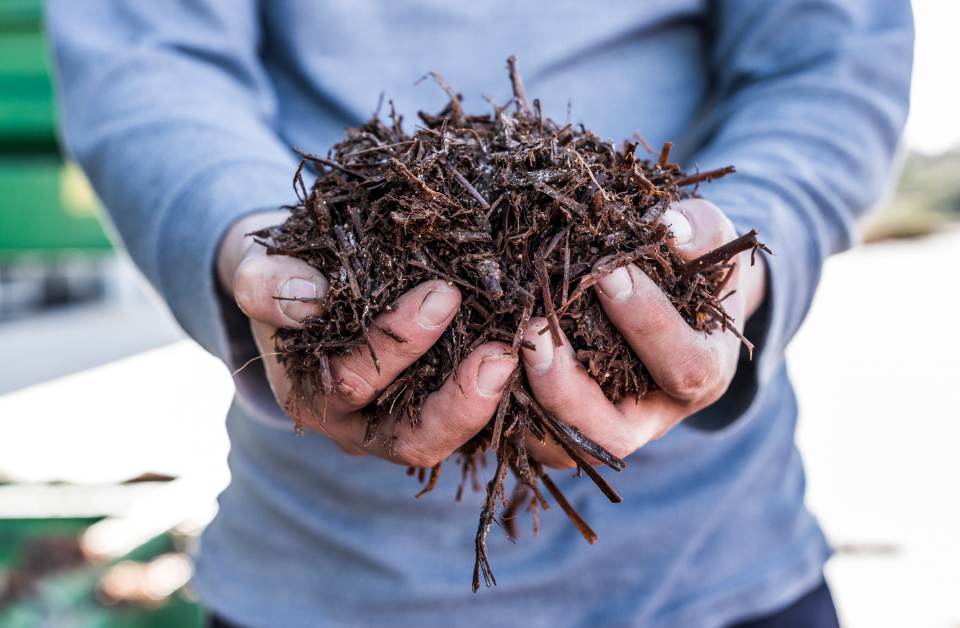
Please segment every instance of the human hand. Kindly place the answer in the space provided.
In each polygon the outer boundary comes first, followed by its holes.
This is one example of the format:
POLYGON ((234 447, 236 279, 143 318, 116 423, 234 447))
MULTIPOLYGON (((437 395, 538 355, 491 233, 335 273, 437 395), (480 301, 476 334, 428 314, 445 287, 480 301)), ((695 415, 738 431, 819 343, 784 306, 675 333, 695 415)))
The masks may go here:
MULTIPOLYGON (((325 396, 319 391, 312 402, 301 401, 296 409, 304 427, 322 432, 348 454, 360 456, 374 454, 401 465, 430 468, 449 456, 483 428, 496 411, 505 384, 518 363, 507 344, 492 342, 479 346, 460 364, 459 387, 452 377, 428 397, 419 416, 421 423, 414 431, 406 421, 397 425, 391 447, 376 439, 365 447, 366 419, 360 410, 375 400, 384 389, 438 340, 455 315, 461 301, 460 291, 440 279, 423 283, 401 296, 395 310, 379 315, 370 331, 370 339, 381 366, 378 373, 367 347, 356 349, 351 357, 331 357, 330 364, 335 393, 325 396), (376 328, 387 328, 409 342, 399 343, 376 328)), ((310 299, 323 296, 330 284, 317 270, 297 258, 266 254, 266 250, 244 234, 283 222, 287 212, 267 212, 246 217, 234 225, 225 236, 218 253, 217 271, 220 284, 251 320, 252 334, 263 359, 269 385, 282 406, 292 386, 275 354, 273 335, 279 327, 302 329, 301 319, 321 313, 317 303, 278 300, 274 297, 310 299)))
MULTIPOLYGON (((545 409, 581 431, 620 459, 661 436, 689 415, 717 401, 727 389, 735 373, 740 352, 740 341, 732 334, 716 330, 706 335, 689 327, 665 295, 637 266, 630 264, 604 277, 595 286, 605 312, 649 371, 660 389, 639 400, 631 396, 614 405, 603 393, 598 383, 584 370, 565 336, 561 347, 554 347, 551 335, 538 333, 548 325, 545 319, 532 319, 524 337, 536 345, 536 350, 522 350, 526 375, 536 399, 545 409)), ((702 198, 676 202, 661 220, 674 231, 673 246, 686 261, 697 257, 737 237, 733 225, 718 207, 702 198)), ((726 291, 737 291, 723 301, 724 309, 740 328, 763 301, 765 290, 765 264, 759 255, 757 264, 751 267, 749 253, 739 254, 726 291)), ((528 453, 546 465, 559 468, 574 467, 574 463, 551 437, 542 445, 532 437, 527 438, 528 453)))

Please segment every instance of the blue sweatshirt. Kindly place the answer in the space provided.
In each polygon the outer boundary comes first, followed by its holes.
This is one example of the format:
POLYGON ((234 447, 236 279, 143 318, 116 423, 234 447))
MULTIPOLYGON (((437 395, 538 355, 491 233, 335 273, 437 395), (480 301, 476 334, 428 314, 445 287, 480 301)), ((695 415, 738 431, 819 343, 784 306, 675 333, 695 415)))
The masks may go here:
POLYGON ((528 90, 554 119, 565 119, 569 98, 574 117, 601 136, 620 141, 639 129, 654 146, 674 140, 680 164, 708 169, 735 164, 739 173, 701 189, 744 231, 756 227, 771 249, 768 298, 745 330, 759 348, 752 362, 743 357, 730 391, 718 402, 627 458, 624 473, 606 473, 625 502, 611 505, 588 480, 554 472, 557 483, 601 537, 590 547, 556 507, 545 514, 536 540, 524 520, 518 546, 492 531, 489 552, 499 587, 470 593, 474 543, 481 493, 453 503, 458 473, 446 473, 435 491, 415 501, 419 486, 396 466, 379 458, 350 458, 319 433, 298 437, 256 368, 242 370, 229 416, 231 484, 220 497, 220 512, 203 536, 195 581, 207 606, 227 619, 250 628, 338 626, 681 626, 716 627, 783 608, 818 583, 829 549, 815 519, 803 506, 804 474, 793 440, 797 408, 784 363, 784 350, 809 309, 824 258, 854 243, 857 217, 874 203, 883 188, 907 113, 914 30, 907 0, 704 0, 579 2, 322 0, 51 0, 48 22, 59 72, 65 142, 91 179, 132 256, 191 336, 233 369, 256 354, 244 318, 216 289, 213 269, 217 244, 231 223, 248 213, 293 202, 294 145, 321 154, 342 137, 343 127, 367 120, 384 89, 412 128, 417 110, 440 111, 446 96, 434 84, 413 82, 429 70, 437 71, 465 96, 466 111, 488 111, 483 92, 504 103, 510 94, 503 60, 518 53, 528 90))

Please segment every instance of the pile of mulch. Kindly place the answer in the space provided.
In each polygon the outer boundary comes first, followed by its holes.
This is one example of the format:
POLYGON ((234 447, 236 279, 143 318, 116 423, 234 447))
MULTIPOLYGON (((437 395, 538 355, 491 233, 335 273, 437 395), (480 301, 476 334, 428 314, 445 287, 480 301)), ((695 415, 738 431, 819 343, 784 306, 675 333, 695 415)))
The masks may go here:
MULTIPOLYGON (((421 125, 409 136, 392 108, 388 121, 375 117, 359 128, 347 128, 345 139, 325 157, 305 153, 294 180, 300 200, 284 225, 256 232, 271 254, 294 255, 323 272, 331 284, 321 303, 325 314, 305 319, 304 330, 280 329, 276 345, 293 386, 285 408, 299 423, 298 406, 335 390, 329 360, 368 345, 370 330, 375 327, 400 344, 406 340, 375 322, 377 314, 391 311, 402 294, 426 280, 441 278, 459 287, 464 296, 461 307, 439 341, 367 407, 366 445, 378 438, 390 449, 394 427, 406 420, 415 429, 426 397, 458 374, 458 366, 473 349, 491 340, 509 342, 515 356, 521 347, 534 347, 523 335, 530 317, 543 316, 556 346, 565 332, 585 368, 613 402, 647 395, 658 386, 606 315, 592 287, 601 277, 629 263, 637 265, 664 291, 689 326, 700 331, 729 330, 745 341, 724 311, 721 297, 734 254, 759 247, 755 231, 688 263, 668 245, 669 228, 656 222, 673 201, 695 196, 698 184, 734 172, 733 167, 690 175, 670 162, 671 143, 656 154, 639 135, 620 149, 579 125, 561 125, 542 115, 539 100, 528 101, 515 59, 507 60, 515 98, 486 115, 467 115, 453 89, 436 73, 429 74, 448 94, 451 102, 437 115, 420 112, 421 125), (320 174, 309 189, 304 183, 303 167, 311 162, 320 174), (644 160, 634 154, 640 144, 653 156, 644 160)), ((527 430, 542 442, 552 437, 613 503, 622 499, 589 462, 594 459, 619 471, 625 463, 545 409, 535 399, 519 366, 507 384, 496 414, 482 430, 459 449, 462 478, 458 501, 468 480, 479 490, 477 475, 487 449, 496 452, 496 468, 487 486, 477 534, 473 589, 494 584, 485 539, 501 505, 504 531, 516 536, 516 514, 531 511, 536 534, 540 509, 548 510, 544 486, 591 544, 598 538, 546 474, 542 464, 527 455, 524 434, 527 430), (503 486, 508 472, 517 478, 518 488, 507 497, 503 486)), ((433 467, 422 494, 435 487, 441 464, 433 467)), ((409 469, 424 482, 426 469, 409 469)))

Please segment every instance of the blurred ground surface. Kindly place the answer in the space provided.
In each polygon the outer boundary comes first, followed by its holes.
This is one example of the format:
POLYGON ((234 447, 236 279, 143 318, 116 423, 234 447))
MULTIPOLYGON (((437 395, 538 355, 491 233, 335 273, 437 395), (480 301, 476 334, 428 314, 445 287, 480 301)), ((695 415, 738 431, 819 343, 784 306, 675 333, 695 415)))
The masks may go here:
POLYGON ((960 457, 957 452, 960 441, 960 334, 953 324, 960 302, 952 269, 960 249, 960 231, 956 228, 923 238, 879 243, 829 259, 811 314, 788 352, 791 373, 799 396, 801 417, 797 439, 808 470, 808 502, 839 552, 828 564, 827 572, 845 628, 960 628, 960 457))
MULTIPOLYGON (((960 431, 957 390, 960 385, 960 336, 952 325, 960 300, 949 270, 960 249, 960 229, 921 238, 880 243, 833 258, 827 263, 820 291, 806 323, 789 352, 802 414, 798 438, 809 472, 809 504, 839 552, 828 565, 827 574, 846 628, 960 628, 960 457, 956 454, 960 431)), ((215 478, 198 484, 199 496, 212 499, 224 478, 227 442, 222 420, 233 390, 225 367, 188 339, 0 396, 0 474, 22 482, 66 481, 87 484, 118 482, 148 471, 188 478, 215 478)), ((18 328, 0 328, 0 350, 5 376, 24 376, 33 367, 11 368, 9 355, 25 365, 29 348, 43 347, 47 364, 72 364, 66 372, 110 358, 101 340, 117 333, 162 338, 163 315, 89 311, 47 316, 18 328)))
POLYGON ((54 308, 25 315, 13 320, 0 320, 0 395, 88 369, 174 342, 185 337, 157 295, 153 293, 125 255, 108 262, 104 280, 108 288, 103 298, 81 305, 54 308))
POLYGON ((223 421, 234 391, 230 375, 222 363, 190 340, 182 341, 65 377, 0 396, 0 476, 19 482, 64 482, 72 484, 101 484, 122 482, 149 472, 180 478, 207 471, 213 466, 224 466, 228 447, 223 421))

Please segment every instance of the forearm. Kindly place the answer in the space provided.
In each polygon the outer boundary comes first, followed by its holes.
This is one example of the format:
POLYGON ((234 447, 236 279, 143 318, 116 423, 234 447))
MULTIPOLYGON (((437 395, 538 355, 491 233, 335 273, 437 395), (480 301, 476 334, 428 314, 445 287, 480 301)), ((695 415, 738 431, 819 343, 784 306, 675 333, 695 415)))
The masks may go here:
POLYGON ((196 3, 178 2, 157 5, 96 0, 79 4, 54 0, 48 6, 48 27, 60 77, 59 90, 66 143, 91 179, 135 262, 167 301, 181 325, 205 347, 223 357, 230 351, 214 280, 216 251, 223 234, 244 214, 289 203, 294 197, 290 181, 297 163, 273 127, 275 103, 271 87, 257 56, 259 29, 257 3, 229 4, 204 1, 204 11, 196 11, 196 3))
POLYGON ((884 188, 907 114, 913 35, 909 4, 901 0, 875 0, 859 3, 749 0, 738 2, 716 1, 712 23, 716 25, 710 59, 716 78, 714 100, 691 135, 686 162, 705 170, 734 164, 738 173, 702 187, 700 192, 730 216, 740 234, 754 227, 775 254, 766 258, 766 281, 757 273, 746 280, 766 284, 766 293, 745 332, 758 345, 751 363, 742 354, 737 379, 724 399, 692 419, 691 424, 710 429, 722 428, 746 412, 760 389, 782 366, 786 346, 799 328, 811 304, 825 257, 849 247, 857 238, 857 218, 874 204, 884 188))
POLYGON ((856 242, 856 219, 878 199, 886 181, 906 117, 912 48, 912 25, 907 2, 876 1, 848 5, 842 2, 812 4, 798 0, 779 3, 758 2, 718 3, 719 30, 713 54, 721 97, 700 128, 704 143, 693 158, 705 169, 735 163, 738 173, 706 186, 701 192, 724 210, 741 232, 755 227, 776 255, 769 259, 772 296, 783 307, 778 354, 798 328, 811 300, 824 258, 856 242))

